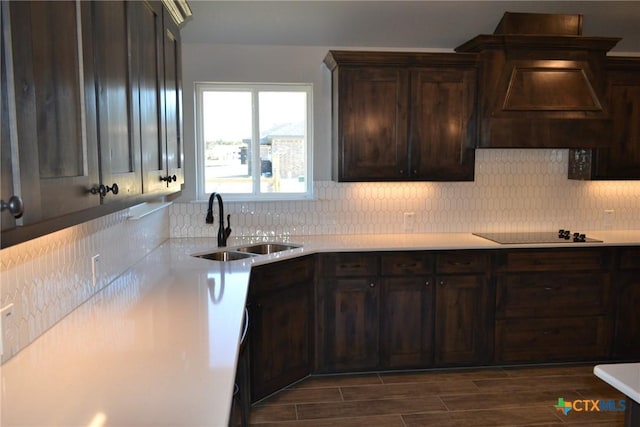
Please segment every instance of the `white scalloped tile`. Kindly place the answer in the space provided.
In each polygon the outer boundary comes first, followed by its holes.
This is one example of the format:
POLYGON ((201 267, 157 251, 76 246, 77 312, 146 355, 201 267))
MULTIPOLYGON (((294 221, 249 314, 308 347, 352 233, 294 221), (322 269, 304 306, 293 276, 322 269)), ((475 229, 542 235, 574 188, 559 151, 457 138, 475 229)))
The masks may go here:
POLYGON ((153 249, 168 238, 169 224, 169 211, 165 209, 137 221, 127 221, 128 210, 124 210, 0 251, 0 300, 3 306, 14 303, 14 316, 10 325, 4 330, 5 353, 2 358, 3 363, 114 279, 153 249), (96 253, 100 254, 97 285, 92 287, 90 258, 96 253))
MULTIPOLYGON (((548 230, 563 227, 590 229, 608 228, 619 229, 640 229, 640 212, 637 208, 640 197, 640 182, 588 182, 567 180, 568 150, 509 150, 476 150, 476 173, 475 182, 342 183, 319 181, 314 183, 315 200, 282 202, 226 202, 226 211, 232 215, 233 235, 252 235, 376 233, 403 233, 403 212, 415 212, 414 232, 456 232, 534 230, 548 230), (606 226, 604 220, 604 209, 613 209, 615 213, 606 226)), ((204 224, 206 209, 204 203, 173 204, 170 208, 170 237, 216 237, 217 227, 204 224)))

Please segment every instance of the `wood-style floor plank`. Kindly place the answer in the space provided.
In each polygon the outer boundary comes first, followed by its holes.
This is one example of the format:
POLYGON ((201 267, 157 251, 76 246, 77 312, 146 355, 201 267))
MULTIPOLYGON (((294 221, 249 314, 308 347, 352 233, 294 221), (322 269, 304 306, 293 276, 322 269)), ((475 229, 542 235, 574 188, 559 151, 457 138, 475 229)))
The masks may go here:
POLYGON ((385 399, 367 400, 333 403, 323 403, 303 404, 297 405, 298 419, 339 418, 356 417, 371 415, 409 414, 427 411, 446 411, 446 408, 440 399, 432 396, 432 397, 415 398, 407 399, 385 399))
POLYGON ((370 416, 349 418, 333 419, 321 419, 271 423, 265 423, 251 424, 252 426, 275 427, 273 426, 294 427, 337 427, 335 426, 348 427, 406 427, 401 415, 389 415, 387 416, 370 416))
POLYGON ((414 427, 423 426, 446 427, 523 427, 527 426, 546 427, 622 427, 625 415, 621 412, 586 412, 570 411, 566 416, 554 408, 560 396, 567 401, 587 399, 619 400, 625 397, 592 374, 593 365, 568 366, 490 368, 484 369, 375 373, 310 377, 274 395, 252 408, 250 424, 255 426, 312 427, 414 427))
POLYGON ((480 390, 471 380, 465 381, 450 381, 419 383, 408 383, 342 387, 342 394, 345 401, 360 400, 394 399, 422 397, 453 393, 476 393, 480 390))
POLYGON ((526 411, 519 408, 470 411, 453 411, 444 413, 426 414, 407 415, 403 416, 406 426, 411 427, 435 426, 442 427, 487 427, 510 426, 538 426, 544 423, 561 423, 561 421, 552 410, 546 407, 536 407, 526 411))

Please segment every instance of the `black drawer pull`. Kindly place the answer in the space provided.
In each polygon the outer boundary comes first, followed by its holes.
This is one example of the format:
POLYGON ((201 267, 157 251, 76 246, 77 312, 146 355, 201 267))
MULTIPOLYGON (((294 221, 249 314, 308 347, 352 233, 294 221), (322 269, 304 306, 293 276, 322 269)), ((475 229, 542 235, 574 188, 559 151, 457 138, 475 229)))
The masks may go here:
POLYGON ((396 266, 400 268, 413 268, 417 267, 417 263, 406 264, 404 263, 400 263, 396 265, 396 266))
POLYGON ((339 267, 339 269, 351 268, 352 269, 358 269, 362 267, 362 265, 358 264, 340 264, 339 267))
POLYGON ((468 266, 472 265, 472 262, 470 261, 448 261, 448 264, 454 266, 468 266))

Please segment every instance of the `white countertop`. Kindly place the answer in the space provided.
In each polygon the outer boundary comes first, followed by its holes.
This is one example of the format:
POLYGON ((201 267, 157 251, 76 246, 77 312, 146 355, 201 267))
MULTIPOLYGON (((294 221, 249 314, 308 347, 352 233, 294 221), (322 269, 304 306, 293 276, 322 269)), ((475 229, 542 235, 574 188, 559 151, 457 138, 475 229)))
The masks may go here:
MULTIPOLYGON (((190 255, 216 249, 215 238, 173 239, 166 242, 65 318, 1 367, 2 385, 1 425, 5 427, 22 426, 92 426, 138 427, 149 426, 226 426, 231 402, 242 322, 251 266, 318 252, 400 250, 491 249, 515 247, 567 247, 567 244, 501 245, 467 233, 432 233, 426 234, 294 236, 271 238, 231 238, 228 248, 260 241, 274 241, 301 244, 302 248, 271 255, 224 263, 195 258, 190 255)), ((599 238, 612 245, 636 245, 640 243, 640 231, 589 232, 588 236, 599 238)))
POLYGON ((640 363, 620 363, 618 364, 608 364, 596 365, 594 368, 594 374, 607 383, 636 402, 640 404, 640 363))

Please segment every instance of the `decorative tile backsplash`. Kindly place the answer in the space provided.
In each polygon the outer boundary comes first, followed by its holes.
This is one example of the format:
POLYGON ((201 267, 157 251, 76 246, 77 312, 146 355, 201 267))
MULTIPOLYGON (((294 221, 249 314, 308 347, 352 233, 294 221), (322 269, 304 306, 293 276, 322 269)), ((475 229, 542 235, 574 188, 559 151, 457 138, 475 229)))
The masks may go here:
MULTIPOLYGON (((234 236, 262 235, 269 236, 332 234, 451 232, 575 229, 585 230, 608 229, 640 229, 640 182, 581 182, 566 179, 568 150, 476 150, 476 176, 474 182, 366 183, 340 183, 321 181, 314 183, 315 199, 306 201, 268 202, 226 202, 226 211, 230 214, 234 236), (404 213, 414 213, 412 224, 405 225, 404 213)), ((0 251, 0 308, 13 303, 13 316, 4 319, 4 362, 85 301, 117 278, 130 267, 169 237, 216 237, 217 225, 205 225, 206 203, 176 203, 135 221, 129 219, 129 211, 125 210, 0 251), (100 254, 96 285, 92 285, 91 256, 100 254)))
MULTIPOLYGON (((314 184, 315 200, 279 202, 225 202, 225 212, 231 214, 231 226, 235 236, 261 235, 267 236, 332 234, 510 231, 538 231, 564 228, 588 230, 603 229, 640 229, 640 182, 626 181, 587 182, 567 180, 568 150, 508 150, 486 149, 476 151, 475 182, 336 183, 331 181, 319 181, 314 184), (414 213, 413 222, 405 224, 404 213, 414 213)), ((170 237, 216 237, 218 225, 207 225, 204 221, 207 206, 203 203, 181 203, 170 206, 170 237)))
POLYGON ((0 251, 0 308, 13 304, 12 316, 3 318, 4 348, 3 363, 43 333, 66 315, 113 281, 135 263, 168 238, 169 222, 168 210, 164 209, 148 215, 138 220, 129 220, 129 210, 121 211, 20 244, 0 251), (100 254, 96 267, 96 284, 93 284, 91 257, 100 254))

